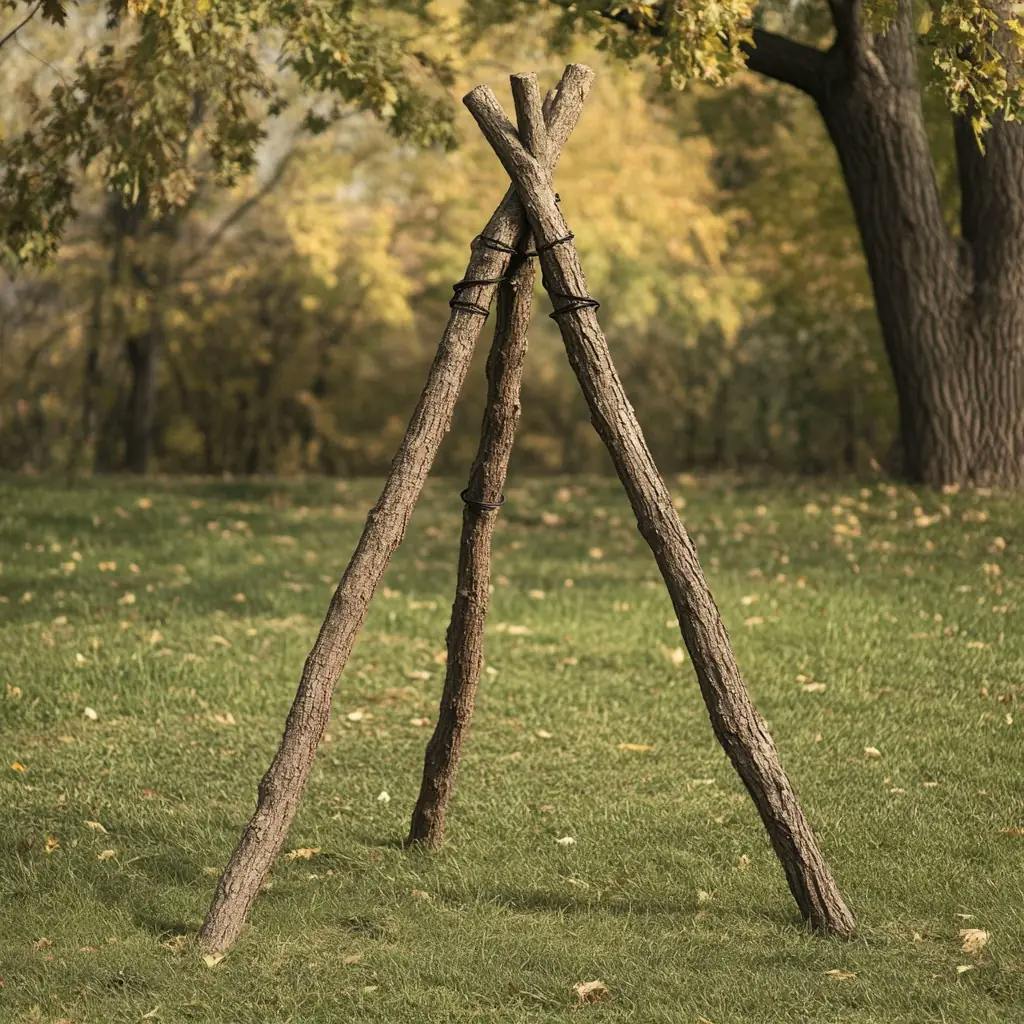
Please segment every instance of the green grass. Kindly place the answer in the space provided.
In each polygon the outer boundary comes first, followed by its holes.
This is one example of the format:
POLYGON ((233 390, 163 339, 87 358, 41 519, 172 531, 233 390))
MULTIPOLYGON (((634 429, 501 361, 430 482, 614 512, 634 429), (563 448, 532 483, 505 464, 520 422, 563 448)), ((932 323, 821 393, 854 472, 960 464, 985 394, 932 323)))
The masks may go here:
POLYGON ((0 1019, 4 1022, 483 1022, 560 1021, 1013 1023, 1024 1020, 1024 904, 1022 502, 1004 496, 928 494, 876 484, 674 480, 749 683, 861 927, 856 941, 823 940, 805 932, 750 802, 713 738, 656 570, 613 480, 523 482, 511 487, 496 536, 487 672, 443 852, 433 856, 401 849, 436 701, 460 518, 457 481, 431 483, 336 694, 334 719, 288 845, 320 854, 279 864, 242 941, 223 963, 207 968, 191 940, 274 747, 307 649, 378 484, 103 481, 76 485, 10 479, 0 482, 0 755, 0 1019), (574 982, 603 979, 611 999, 575 1010, 574 982), (992 937, 980 955, 960 951, 960 928, 984 928, 992 937))

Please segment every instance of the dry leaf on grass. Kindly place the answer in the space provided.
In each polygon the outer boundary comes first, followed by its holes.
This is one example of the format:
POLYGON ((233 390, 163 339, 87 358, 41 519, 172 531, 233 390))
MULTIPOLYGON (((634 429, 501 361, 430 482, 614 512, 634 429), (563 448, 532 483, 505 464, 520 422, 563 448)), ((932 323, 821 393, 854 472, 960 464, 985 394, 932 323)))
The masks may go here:
POLYGON ((626 752, 648 752, 654 749, 653 745, 641 743, 635 743, 623 742, 618 744, 618 750, 626 752))
POLYGON ((600 980, 591 980, 593 981, 577 982, 572 988, 580 1005, 597 1003, 610 998, 610 991, 604 982, 600 980))
POLYGON ((207 954, 203 956, 203 961, 208 968, 214 968, 225 959, 225 954, 207 954))
POLYGON ((871 746, 864 747, 864 756, 868 758, 877 759, 882 757, 881 751, 875 747, 871 746))
POLYGON ((959 929, 962 951, 969 954, 975 955, 981 952, 990 940, 990 934, 985 930, 975 928, 959 929))
POLYGON ((833 969, 824 972, 825 976, 829 977, 835 980, 846 981, 856 979, 857 973, 839 969, 833 969))
POLYGON ((315 856, 321 852, 321 848, 299 848, 289 851, 284 858, 287 861, 304 860, 310 860, 315 856))

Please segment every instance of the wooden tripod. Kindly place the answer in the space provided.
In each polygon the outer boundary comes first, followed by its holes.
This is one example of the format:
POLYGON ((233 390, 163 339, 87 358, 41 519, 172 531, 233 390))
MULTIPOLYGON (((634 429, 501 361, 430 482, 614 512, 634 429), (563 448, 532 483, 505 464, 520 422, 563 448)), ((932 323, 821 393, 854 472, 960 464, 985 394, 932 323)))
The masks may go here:
POLYGON ((753 799, 802 915, 815 930, 850 936, 855 925, 782 767, 766 726, 752 704, 690 538, 679 519, 618 376, 566 222, 559 211, 550 178, 560 150, 577 122, 593 76, 587 67, 571 64, 542 107, 535 75, 512 76, 518 134, 490 90, 478 86, 464 101, 512 179, 512 186, 472 248, 465 276, 455 287, 451 315, 422 394, 379 499, 371 512, 306 663, 278 751, 259 786, 257 807, 221 877, 199 936, 204 949, 223 952, 233 945, 286 838, 328 720, 335 682, 346 664, 378 582, 400 542, 451 416, 486 314, 497 292, 497 323, 488 365, 488 393, 480 444, 466 491, 457 585, 448 637, 448 665, 437 725, 426 752, 423 780, 408 839, 434 848, 441 843, 466 729, 470 723, 483 657, 483 626, 487 608, 492 533, 519 415, 519 392, 531 310, 533 263, 527 254, 531 232, 568 357, 633 509, 641 533, 652 550, 671 597, 715 733, 753 799))

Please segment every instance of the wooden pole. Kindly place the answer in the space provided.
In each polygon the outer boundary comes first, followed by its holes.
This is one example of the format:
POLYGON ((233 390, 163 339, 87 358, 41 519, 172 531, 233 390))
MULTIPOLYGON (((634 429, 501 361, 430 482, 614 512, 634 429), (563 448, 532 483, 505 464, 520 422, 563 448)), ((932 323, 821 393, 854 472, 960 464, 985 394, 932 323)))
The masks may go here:
MULTIPOLYGON (((438 849, 443 842, 448 806, 456 784, 463 742, 472 719, 483 660, 484 626, 489 600, 492 535, 505 484, 509 460, 520 415, 520 390, 531 316, 534 269, 532 260, 513 256, 507 280, 499 286, 495 334, 487 366, 488 390, 479 445, 466 490, 456 589, 447 636, 447 667, 436 727, 426 749, 420 793, 412 815, 408 842, 438 849)), ((521 137, 533 155, 545 160, 548 143, 535 75, 511 76, 521 137)), ((531 236, 523 216, 517 247, 521 253, 529 248, 531 236)))
POLYGON ((559 210, 546 168, 527 152, 491 90, 478 86, 464 100, 516 187, 533 230, 545 280, 568 355, 590 409, 593 424, 608 449, 635 514, 640 531, 653 552, 674 605, 679 624, 716 735, 756 805, 802 915, 815 929, 841 936, 852 935, 856 924, 835 882, 781 764, 768 729, 752 703, 734 657, 729 638, 701 568, 693 544, 678 517, 669 492, 658 471, 615 368, 591 298, 569 228, 559 210))
MULTIPOLYGON (((466 273, 425 385, 378 502, 369 513, 358 545, 331 601, 316 641, 308 656, 278 750, 259 785, 257 805, 218 883, 199 936, 201 945, 209 951, 224 952, 236 942, 252 906, 284 842, 310 773, 315 753, 328 723, 335 682, 346 664, 376 588, 391 557, 404 536, 411 514, 452 416, 483 321, 496 289, 493 282, 504 276, 522 221, 522 209, 513 189, 509 190, 474 246, 466 273)), ((576 125, 594 73, 583 65, 569 65, 564 72, 550 110, 551 154, 559 151, 576 125)))

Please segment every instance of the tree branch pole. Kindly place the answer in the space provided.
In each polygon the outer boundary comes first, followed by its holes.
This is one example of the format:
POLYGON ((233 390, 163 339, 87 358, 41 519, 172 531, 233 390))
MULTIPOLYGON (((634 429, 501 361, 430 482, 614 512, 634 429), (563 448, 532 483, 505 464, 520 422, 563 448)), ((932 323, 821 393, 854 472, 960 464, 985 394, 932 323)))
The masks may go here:
MULTIPOLYGON (((220 879, 199 936, 204 949, 223 952, 236 942, 251 908, 285 840, 310 773, 315 753, 328 723, 334 686, 348 659, 374 593, 393 552, 400 543, 425 480, 450 421, 484 320, 466 305, 488 309, 496 289, 492 283, 468 288, 463 302, 453 308, 422 393, 377 504, 370 511, 355 552, 335 592, 316 641, 307 658, 278 750, 258 787, 258 803, 220 879)), ((560 149, 576 124, 594 73, 583 65, 567 66, 552 104, 549 129, 554 153, 560 149)), ((511 188, 483 230, 483 236, 510 249, 515 244, 522 219, 522 207, 511 188)), ((489 244, 474 245, 465 276, 466 281, 487 281, 505 276, 510 255, 489 244)))
POLYGON ((654 555, 673 602, 680 628, 716 735, 756 805, 801 912, 814 929, 841 936, 851 936, 856 924, 842 897, 784 771, 766 725, 753 706, 736 663, 729 638, 702 571, 694 546, 675 510, 669 492, 658 471, 612 361, 569 229, 557 206, 547 170, 525 150, 491 90, 477 86, 464 100, 518 190, 535 236, 545 281, 569 358, 589 406, 594 426, 608 449, 634 511, 640 531, 654 555))
MULTIPOLYGON (((532 260, 513 256, 507 280, 499 286, 495 332, 487 367, 488 389, 479 446, 464 494, 465 500, 456 589, 448 631, 446 676, 435 729, 426 749, 420 793, 412 815, 408 842, 438 849, 443 841, 448 807, 456 783, 464 738, 472 720, 483 661, 484 626, 489 602, 492 535, 504 488, 509 460, 520 415, 520 395, 523 363, 527 349, 535 272, 532 260)), ((541 112, 536 75, 511 76, 521 139, 532 154, 544 162, 548 149, 547 130, 541 112)), ((523 216, 516 248, 521 252, 529 250, 531 236, 523 216)))

